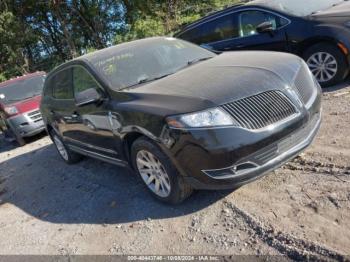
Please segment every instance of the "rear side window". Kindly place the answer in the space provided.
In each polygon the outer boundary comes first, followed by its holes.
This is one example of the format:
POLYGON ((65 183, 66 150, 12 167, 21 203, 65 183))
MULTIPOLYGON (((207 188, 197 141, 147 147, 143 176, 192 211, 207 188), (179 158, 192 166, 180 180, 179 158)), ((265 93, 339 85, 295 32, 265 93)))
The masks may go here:
POLYGON ((238 26, 237 19, 234 15, 230 14, 205 23, 195 28, 185 32, 184 34, 180 35, 180 37, 186 40, 193 42, 197 44, 203 44, 215 42, 228 39, 235 38, 239 36, 239 30, 238 26))
POLYGON ((179 38, 199 45, 203 43, 201 37, 202 39, 201 27, 196 27, 196 28, 189 30, 188 30, 183 33, 179 35, 179 38))
POLYGON ((201 38, 202 43, 209 43, 238 37, 239 33, 238 27, 233 15, 226 15, 226 16, 219 18, 209 22, 204 25, 202 39, 201 38))
POLYGON ((69 68, 70 69, 65 69, 57 73, 50 79, 50 83, 52 83, 53 91, 53 97, 57 99, 73 99, 72 77, 71 69, 69 68))

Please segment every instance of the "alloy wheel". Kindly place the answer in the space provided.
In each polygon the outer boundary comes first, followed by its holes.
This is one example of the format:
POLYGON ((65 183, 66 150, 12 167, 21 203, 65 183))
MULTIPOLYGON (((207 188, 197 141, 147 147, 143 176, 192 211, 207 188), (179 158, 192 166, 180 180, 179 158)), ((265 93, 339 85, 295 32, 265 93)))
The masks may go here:
POLYGON ((60 139, 55 135, 54 138, 54 142, 56 146, 58 151, 63 158, 64 160, 68 161, 68 153, 65 147, 60 139))
POLYGON ((327 82, 334 78, 336 76, 338 69, 338 65, 337 61, 334 56, 328 53, 324 52, 317 52, 312 55, 307 61, 307 63, 311 71, 314 75, 318 82, 323 83, 323 82, 327 82))
POLYGON ((169 197, 171 190, 171 186, 170 179, 164 167, 157 157, 151 153, 145 150, 142 150, 137 153, 136 158, 136 162, 138 170, 143 180, 149 189, 153 192, 158 196, 164 198, 169 197))

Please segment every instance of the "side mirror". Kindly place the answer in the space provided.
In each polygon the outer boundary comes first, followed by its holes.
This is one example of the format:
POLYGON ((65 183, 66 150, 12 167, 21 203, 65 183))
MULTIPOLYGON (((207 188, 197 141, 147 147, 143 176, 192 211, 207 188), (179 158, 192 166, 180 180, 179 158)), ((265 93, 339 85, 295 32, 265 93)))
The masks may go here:
POLYGON ((78 93, 75 95, 76 105, 80 107, 86 105, 99 102, 102 98, 101 94, 94 88, 90 88, 78 93))
POLYGON ((275 30, 274 26, 272 22, 264 22, 260 24, 256 27, 256 31, 259 33, 271 33, 275 30))

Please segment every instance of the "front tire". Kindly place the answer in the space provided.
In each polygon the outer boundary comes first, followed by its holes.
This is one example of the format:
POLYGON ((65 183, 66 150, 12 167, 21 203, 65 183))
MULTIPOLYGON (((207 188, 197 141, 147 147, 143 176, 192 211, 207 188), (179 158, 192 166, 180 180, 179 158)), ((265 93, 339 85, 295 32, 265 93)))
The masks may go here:
POLYGON ((180 203, 190 196, 193 191, 192 187, 185 182, 182 176, 165 153, 153 142, 147 138, 141 137, 134 142, 131 149, 131 158, 134 169, 137 172, 147 188, 155 198, 165 203, 176 204, 180 203))
POLYGON ((14 130, 10 127, 6 126, 2 132, 4 133, 5 139, 6 140, 9 142, 14 142, 15 140, 20 147, 27 145, 26 144, 26 142, 23 137, 22 137, 14 130))
POLYGON ((328 87, 339 83, 343 81, 347 76, 349 72, 349 67, 345 56, 337 46, 333 44, 327 43, 320 43, 310 47, 304 52, 303 57, 310 69, 313 74, 322 87, 328 87))
POLYGON ((68 164, 74 164, 82 160, 83 156, 72 151, 67 147, 62 139, 56 132, 52 131, 51 130, 50 135, 52 140, 56 148, 56 149, 63 160, 68 164))

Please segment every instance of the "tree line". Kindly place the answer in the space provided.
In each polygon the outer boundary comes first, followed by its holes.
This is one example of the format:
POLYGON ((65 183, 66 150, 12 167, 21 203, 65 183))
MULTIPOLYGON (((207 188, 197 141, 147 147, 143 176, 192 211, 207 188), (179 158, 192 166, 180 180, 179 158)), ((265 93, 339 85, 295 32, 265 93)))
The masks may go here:
POLYGON ((183 25, 191 22, 210 12, 215 11, 236 3, 239 0, 96 0, 0 0, 0 81, 31 72, 42 70, 48 71, 61 63, 89 52, 123 42, 146 37, 160 35, 170 35, 183 25))

